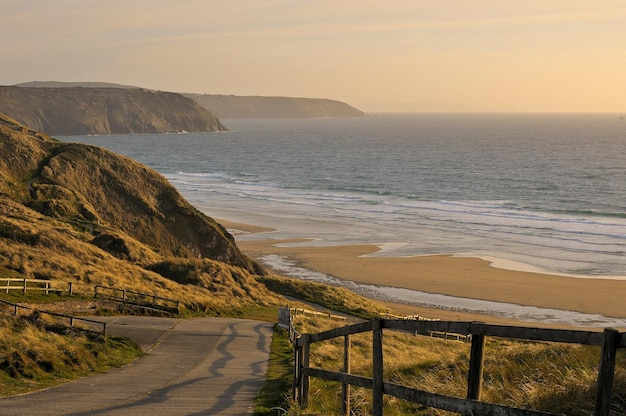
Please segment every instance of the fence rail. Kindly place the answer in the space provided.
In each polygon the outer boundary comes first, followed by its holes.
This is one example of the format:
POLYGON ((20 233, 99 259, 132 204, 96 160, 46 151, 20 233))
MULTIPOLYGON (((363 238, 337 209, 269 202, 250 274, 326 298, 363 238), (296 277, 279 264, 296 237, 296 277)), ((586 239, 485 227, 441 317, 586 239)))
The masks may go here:
MULTIPOLYGON (((0 303, 7 305, 13 308, 13 314, 18 315, 21 308, 22 309, 40 312, 38 313, 49 315, 55 317, 67 319, 69 320, 69 325, 73 327, 75 322, 75 321, 79 321, 86 322, 92 324, 97 324, 101 326, 101 331, 93 331, 94 332, 99 332, 106 337, 107 333, 106 323, 101 321, 62 314, 43 310, 35 309, 6 301, 0 299, 0 303)), ((86 330, 92 331, 91 329, 86 330)))
POLYGON ((289 331, 289 337, 291 342, 295 342, 298 337, 300 337, 300 333, 295 329, 294 322, 294 318, 299 315, 320 316, 326 317, 330 319, 346 321, 346 317, 337 315, 310 310, 302 308, 291 308, 288 306, 283 307, 279 307, 278 322, 278 326, 289 331))
POLYGON ((350 415, 350 385, 373 389, 373 415, 379 416, 383 415, 383 395, 389 395, 433 408, 464 414, 485 414, 501 416, 548 416, 553 414, 498 405, 480 401, 482 387, 485 340, 487 336, 514 339, 601 346, 599 373, 597 380, 594 416, 609 416, 610 409, 617 350, 626 347, 626 333, 621 333, 614 329, 608 328, 601 332, 493 325, 475 322, 430 321, 386 319, 376 318, 369 321, 313 334, 304 334, 295 340, 293 398, 305 409, 308 405, 308 395, 310 376, 330 381, 340 382, 343 386, 343 414, 350 415), (383 381, 383 356, 382 351, 383 329, 398 330, 417 333, 432 332, 452 333, 468 336, 471 341, 466 399, 432 393, 383 381), (311 344, 344 336, 344 368, 342 372, 309 367, 311 344), (350 374, 350 335, 372 331, 372 378, 358 376, 350 374))
MULTIPOLYGON (((20 290, 24 292, 29 290, 44 291, 47 295, 51 292, 64 292, 66 289, 53 288, 51 280, 39 279, 15 278, 0 278, 0 287, 8 294, 10 290, 20 290)), ((72 284, 70 281, 67 291, 72 295, 73 289, 72 284)))
POLYGON ((139 292, 129 290, 110 287, 99 285, 94 286, 94 298, 102 297, 133 305, 157 310, 163 312, 171 313, 178 312, 180 308, 181 302, 177 300, 139 292))

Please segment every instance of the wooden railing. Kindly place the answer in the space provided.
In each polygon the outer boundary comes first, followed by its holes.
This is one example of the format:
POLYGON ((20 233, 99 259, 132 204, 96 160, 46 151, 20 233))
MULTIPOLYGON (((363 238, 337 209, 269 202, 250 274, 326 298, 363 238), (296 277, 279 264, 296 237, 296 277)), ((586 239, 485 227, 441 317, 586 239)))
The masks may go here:
POLYGON ((310 377, 343 383, 343 413, 350 415, 350 386, 356 386, 373 390, 373 416, 383 416, 383 395, 388 395, 433 408, 450 411, 466 415, 532 416, 547 416, 552 414, 543 412, 514 408, 480 401, 482 385, 485 338, 489 336, 528 340, 601 346, 600 361, 597 383, 594 416, 609 416, 617 350, 626 347, 626 336, 614 329, 607 328, 602 332, 552 329, 495 325, 473 322, 394 320, 376 318, 370 321, 347 326, 313 334, 304 334, 295 340, 293 399, 299 402, 302 408, 308 407, 308 400, 310 377), (471 337, 467 391, 467 398, 460 398, 432 393, 383 381, 383 355, 382 351, 383 329, 397 330, 417 333, 436 332, 461 334, 471 337), (310 347, 312 343, 344 337, 344 372, 331 371, 310 367, 310 347), (350 374, 350 335, 372 331, 372 378, 350 374))
POLYGON ((295 308, 287 306, 283 307, 279 307, 278 322, 278 326, 288 331, 289 331, 289 337, 292 343, 295 343, 297 338, 300 337, 300 333, 295 329, 294 318, 299 315, 305 315, 322 317, 326 317, 330 319, 345 321, 347 317, 336 315, 300 308, 295 308))
MULTIPOLYGON (((53 288, 51 280, 39 279, 15 278, 0 278, 0 288, 8 294, 10 290, 22 290, 24 293, 28 290, 44 291, 47 295, 51 292, 64 292, 66 289, 53 288)), ((70 282, 67 290, 71 295, 73 291, 72 283, 70 282)))
MULTIPOLYGON (((415 330, 414 335, 422 335, 431 337, 436 338, 440 338, 446 340, 453 340, 467 342, 471 340, 471 336, 467 335, 444 332, 438 331, 424 331, 420 332, 416 331, 415 330)), ((421 321, 440 321, 440 319, 427 318, 419 315, 414 315, 402 316, 390 314, 389 311, 385 313, 381 313, 380 317, 384 319, 416 320, 421 321)))
MULTIPOLYGON (((178 312, 181 304, 179 300, 172 299, 125 289, 121 289, 99 285, 95 285, 94 290, 94 298, 104 298, 144 308, 153 309, 163 312, 172 313, 178 312)), ((49 280, 41 279, 15 278, 0 278, 0 290, 4 291, 8 294, 10 290, 31 291, 42 291, 46 294, 53 292, 57 293, 62 292, 66 292, 70 295, 74 295, 74 286, 72 282, 67 282, 67 289, 61 289, 56 286, 61 282, 53 282, 49 280)))
POLYGON ((330 319, 336 320, 340 320, 345 321, 346 317, 344 316, 336 315, 329 313, 315 311, 303 308, 290 308, 291 313, 293 316, 304 315, 323 317, 326 317, 330 319))
POLYGON ((162 312, 175 313, 179 311, 180 307, 180 301, 172 299, 144 293, 129 290, 110 287, 100 285, 96 285, 94 289, 94 298, 105 298, 145 308, 154 309, 162 312))
MULTIPOLYGON (((85 322, 90 324, 96 324, 101 327, 101 331, 93 331, 95 332, 99 332, 106 337, 107 333, 106 323, 101 321, 62 314, 43 310, 35 309, 6 301, 0 299, 0 303, 8 306, 12 308, 15 315, 18 315, 21 309, 32 311, 36 311, 40 313, 59 318, 67 319, 70 326, 74 326, 75 321, 80 321, 85 322)), ((85 330, 90 330, 91 325, 85 330)))

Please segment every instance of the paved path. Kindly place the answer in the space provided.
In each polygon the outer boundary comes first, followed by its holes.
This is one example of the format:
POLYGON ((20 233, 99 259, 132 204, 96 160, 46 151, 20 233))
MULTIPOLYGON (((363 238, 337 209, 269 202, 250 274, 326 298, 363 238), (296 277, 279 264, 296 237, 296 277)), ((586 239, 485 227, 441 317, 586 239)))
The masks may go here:
POLYGON ((215 318, 202 318, 186 320, 127 316, 106 318, 108 334, 125 335, 136 340, 148 354, 129 365, 41 391, 14 397, 0 399, 0 415, 6 415, 168 415, 241 415, 252 414, 252 402, 265 380, 272 331, 271 324, 257 321, 215 318))

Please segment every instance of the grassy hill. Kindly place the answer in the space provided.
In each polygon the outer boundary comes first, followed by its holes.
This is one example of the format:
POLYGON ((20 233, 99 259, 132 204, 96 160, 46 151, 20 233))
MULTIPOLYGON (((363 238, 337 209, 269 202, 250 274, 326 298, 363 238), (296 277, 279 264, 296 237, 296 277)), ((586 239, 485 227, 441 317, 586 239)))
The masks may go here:
POLYGON ((220 225, 194 208, 160 175, 148 168, 127 158, 99 148, 80 144, 63 143, 25 127, 4 115, 0 115, 0 208, 0 268, 25 276, 88 285, 101 284, 136 290, 149 290, 157 295, 182 299, 186 307, 193 310, 207 310, 215 313, 257 304, 273 304, 278 300, 255 276, 266 274, 262 267, 241 253, 230 234, 220 225))
MULTIPOLYGON (((159 174, 132 160, 96 147, 61 142, 33 130, 0 113, 0 278, 33 278, 49 280, 55 288, 65 288, 70 281, 76 289, 75 296, 43 295, 20 291, 2 292, 0 298, 15 303, 41 304, 37 308, 73 314, 79 309, 92 312, 94 285, 98 284, 181 300, 181 313, 240 316, 251 310, 273 309, 283 298, 271 292, 258 280, 265 270, 240 252, 231 235, 220 225, 194 208, 159 174)), ((15 315, 0 302, 0 396, 18 393, 59 383, 63 381, 124 364, 141 355, 140 349, 128 340, 89 333, 59 325, 38 312, 15 315)))
POLYGON ((176 93, 146 90, 138 88, 98 87, 75 87, 65 85, 61 87, 32 87, 0 86, 0 111, 8 115, 31 128, 49 134, 66 135, 146 133, 216 131, 226 130, 218 118, 192 100, 176 93))

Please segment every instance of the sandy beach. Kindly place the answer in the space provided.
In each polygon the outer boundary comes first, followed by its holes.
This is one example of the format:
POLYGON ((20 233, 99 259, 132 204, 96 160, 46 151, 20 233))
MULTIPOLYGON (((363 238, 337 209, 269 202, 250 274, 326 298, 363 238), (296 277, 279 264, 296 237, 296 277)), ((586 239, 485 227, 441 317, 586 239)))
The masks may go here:
MULTIPOLYGON (((257 241, 238 241, 238 245, 248 256, 258 259, 261 255, 276 254, 297 260, 302 267, 346 280, 369 284, 389 286, 458 297, 477 299, 602 315, 617 318, 626 318, 626 310, 623 306, 623 297, 626 292, 626 281, 620 280, 569 277, 495 268, 489 262, 480 259, 448 256, 444 255, 413 257, 362 257, 378 251, 378 247, 371 245, 336 246, 326 247, 294 247, 284 246, 290 241, 261 240, 257 241)), ((489 316, 431 309, 393 303, 388 305, 395 311, 444 319, 475 319, 495 323, 506 323, 512 320, 489 316)), ((248 232, 258 232, 263 230, 256 227, 219 220, 226 228, 244 230, 248 232)))

